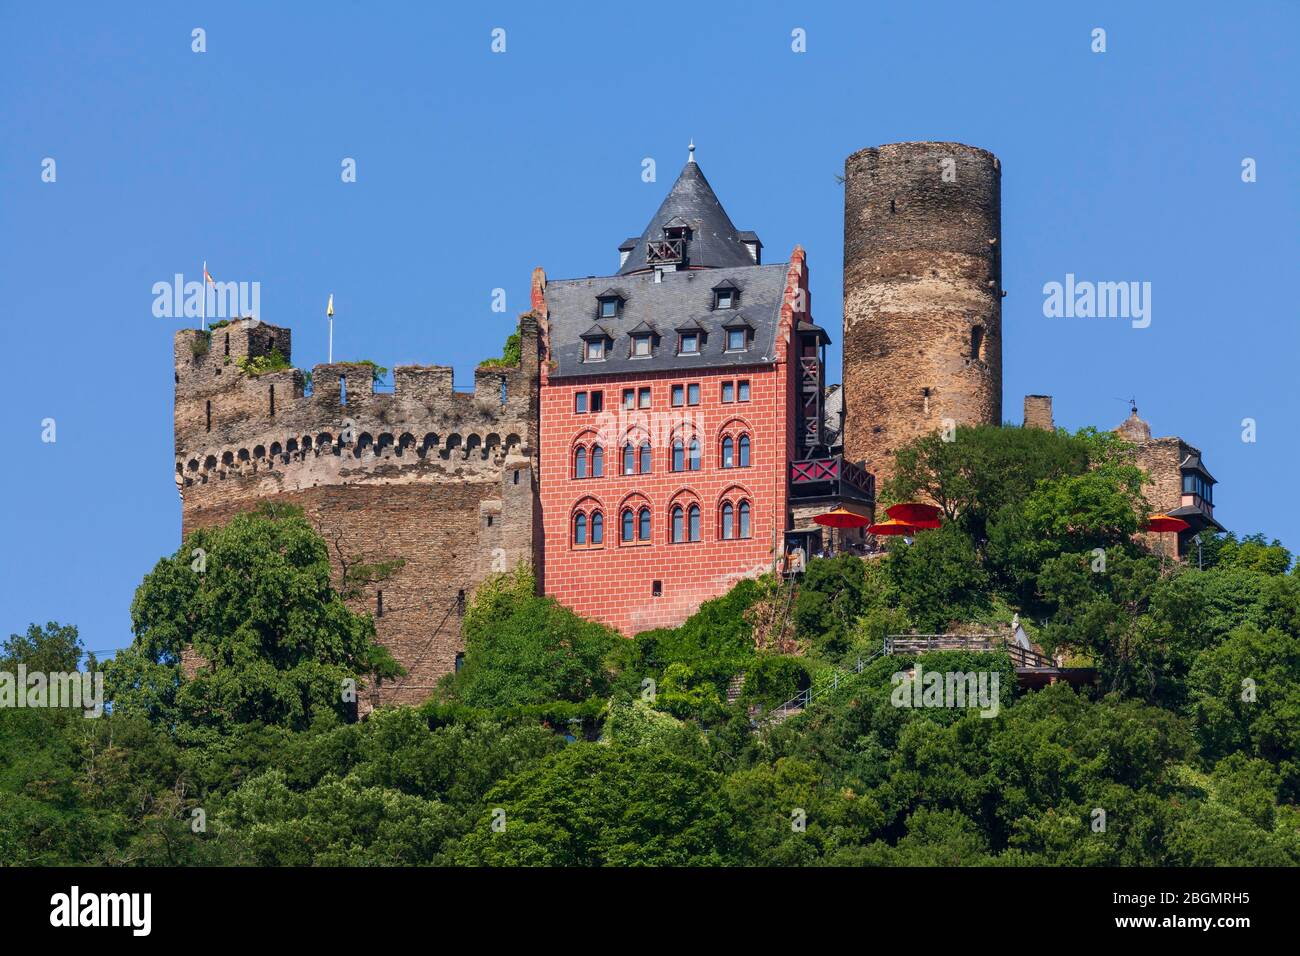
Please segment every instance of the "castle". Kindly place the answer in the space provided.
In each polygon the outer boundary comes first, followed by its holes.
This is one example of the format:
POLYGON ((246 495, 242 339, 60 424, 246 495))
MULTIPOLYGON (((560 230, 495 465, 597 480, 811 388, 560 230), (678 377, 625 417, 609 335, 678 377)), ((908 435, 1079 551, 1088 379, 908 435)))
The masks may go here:
MULTIPOLYGON (((675 625, 740 579, 772 570, 795 548, 808 553, 859 547, 863 533, 824 529, 812 519, 833 510, 874 518, 876 478, 891 474, 893 452, 915 437, 943 427, 1001 422, 1000 163, 987 151, 952 143, 903 143, 858 151, 845 163, 844 386, 825 383, 827 331, 813 321, 807 254, 797 245, 785 261, 765 262, 757 233, 736 228, 691 153, 680 175, 642 232, 618 245, 618 267, 608 276, 558 280, 534 270, 530 312, 520 318, 518 365, 480 364, 472 394, 455 390, 449 366, 398 366, 392 392, 377 392, 369 363, 318 364, 308 376, 291 366, 291 331, 254 320, 178 332, 175 339, 175 464, 185 533, 266 501, 297 503, 325 538, 341 581, 357 568, 400 562, 389 574, 364 583, 354 608, 373 614, 379 639, 408 671, 406 677, 373 689, 371 704, 420 701, 461 659, 460 621, 467 601, 487 575, 530 562, 543 591, 576 611, 628 633, 675 625)), ((1050 397, 1026 399, 1026 424, 1051 427, 1050 397)))

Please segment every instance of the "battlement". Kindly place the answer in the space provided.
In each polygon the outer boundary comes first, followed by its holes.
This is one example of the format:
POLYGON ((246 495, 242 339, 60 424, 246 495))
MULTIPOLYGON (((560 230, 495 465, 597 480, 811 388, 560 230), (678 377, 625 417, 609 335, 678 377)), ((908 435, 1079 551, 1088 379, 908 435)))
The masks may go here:
POLYGON ((515 434, 520 445, 535 446, 536 386, 539 371, 538 326, 535 316, 527 314, 520 319, 521 361, 517 366, 479 366, 473 392, 456 391, 449 366, 406 365, 394 368, 392 391, 376 391, 372 365, 347 361, 315 365, 309 376, 295 367, 274 368, 276 353, 286 361, 291 357, 291 332, 288 328, 237 321, 210 331, 182 330, 175 335, 175 453, 184 476, 207 470, 202 463, 214 457, 219 465, 229 451, 233 462, 255 460, 255 449, 279 447, 282 455, 316 445, 319 436, 371 437, 378 449, 382 436, 391 436, 396 448, 405 436, 424 449, 432 436, 443 449, 474 447, 468 440, 478 435, 481 448, 496 434, 504 448, 515 434), (274 369, 257 373, 255 359, 262 359, 274 369), (188 467, 197 458, 198 469, 188 467))

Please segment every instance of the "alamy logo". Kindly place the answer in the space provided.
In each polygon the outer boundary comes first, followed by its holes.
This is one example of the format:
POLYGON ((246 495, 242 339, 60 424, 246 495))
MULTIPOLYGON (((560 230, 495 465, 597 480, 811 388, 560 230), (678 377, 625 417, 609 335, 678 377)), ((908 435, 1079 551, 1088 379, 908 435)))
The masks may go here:
POLYGON ((19 664, 16 673, 0 670, 0 708, 54 708, 81 709, 87 719, 101 717, 104 711, 103 672, 55 672, 27 671, 25 664, 19 664))
POLYGON ((1151 321, 1151 282, 1094 282, 1086 280, 1076 281, 1074 274, 1068 272, 1063 283, 1052 281, 1043 286, 1044 301, 1043 314, 1049 318, 1129 318, 1133 328, 1147 328, 1151 321))
POLYGON ((260 316, 260 282, 219 282, 209 278, 206 284, 197 280, 185 281, 183 274, 176 273, 172 282, 160 281, 153 284, 151 293, 155 296, 152 308, 153 314, 157 318, 231 319, 260 316))
POLYGON ((979 708, 980 717, 990 718, 996 716, 1000 709, 999 687, 1001 674, 996 671, 962 672, 924 671, 919 661, 912 672, 895 672, 891 679, 894 689, 891 695, 891 704, 901 708, 979 708))
POLYGON ((149 936, 151 929, 151 893, 81 893, 78 886, 73 885, 69 893, 58 893, 51 897, 50 924, 55 927, 130 927, 136 937, 149 936))

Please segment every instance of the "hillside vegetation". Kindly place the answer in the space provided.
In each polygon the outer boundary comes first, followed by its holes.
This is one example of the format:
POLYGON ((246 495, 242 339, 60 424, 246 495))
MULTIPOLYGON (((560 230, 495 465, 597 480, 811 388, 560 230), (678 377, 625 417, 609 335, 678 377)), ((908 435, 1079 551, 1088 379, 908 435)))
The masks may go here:
MULTIPOLYGON (((773 578, 742 581, 680 625, 625 639, 537 594, 526 567, 486 582, 464 616, 465 664, 424 707, 383 709, 357 722, 346 688, 398 669, 333 583, 325 545, 297 511, 267 509, 195 535, 144 578, 131 609, 136 642, 105 667, 111 712, 96 720, 53 709, 0 709, 0 853, 11 863, 346 865, 1300 865, 1300 579, 1280 543, 1210 534, 1202 540, 1203 569, 1159 559, 1131 543, 1148 505, 1129 449, 1112 435, 977 427, 948 443, 925 437, 900 453, 898 475, 881 493, 894 501, 926 496, 944 509, 944 525, 875 559, 814 559, 792 596, 773 578), (997 673, 1001 692, 996 717, 971 707, 896 707, 895 676, 914 660, 873 655, 890 633, 1007 629, 1016 612, 1038 644, 1100 674, 1095 687, 1018 690, 1007 655, 946 652, 922 656, 924 671, 997 673), (763 720, 767 711, 836 670, 848 677, 803 713, 778 723, 763 720), (180 662, 188 646, 205 662, 191 678, 180 662), (207 570, 194 572, 191 554, 203 546, 207 570), (743 673, 738 700, 728 703, 728 686, 743 673)), ((75 628, 52 623, 9 638, 0 669, 72 670, 81 652, 75 628)))

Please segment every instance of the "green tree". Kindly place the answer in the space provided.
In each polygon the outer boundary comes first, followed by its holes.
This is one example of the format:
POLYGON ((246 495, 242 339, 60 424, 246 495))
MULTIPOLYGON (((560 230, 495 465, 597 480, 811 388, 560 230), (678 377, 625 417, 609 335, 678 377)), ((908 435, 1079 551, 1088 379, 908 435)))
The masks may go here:
POLYGON ((305 730, 317 714, 330 713, 344 720, 351 709, 343 691, 369 675, 396 676, 402 671, 376 639, 372 619, 351 612, 332 586, 326 545, 297 508, 266 505, 254 512, 238 515, 223 527, 194 531, 175 555, 161 560, 138 588, 131 609, 135 641, 106 667, 110 699, 121 712, 142 714, 167 726, 185 725, 227 731, 232 725, 257 721, 305 730), (183 673, 182 654, 189 650, 199 662, 192 678, 183 673))

